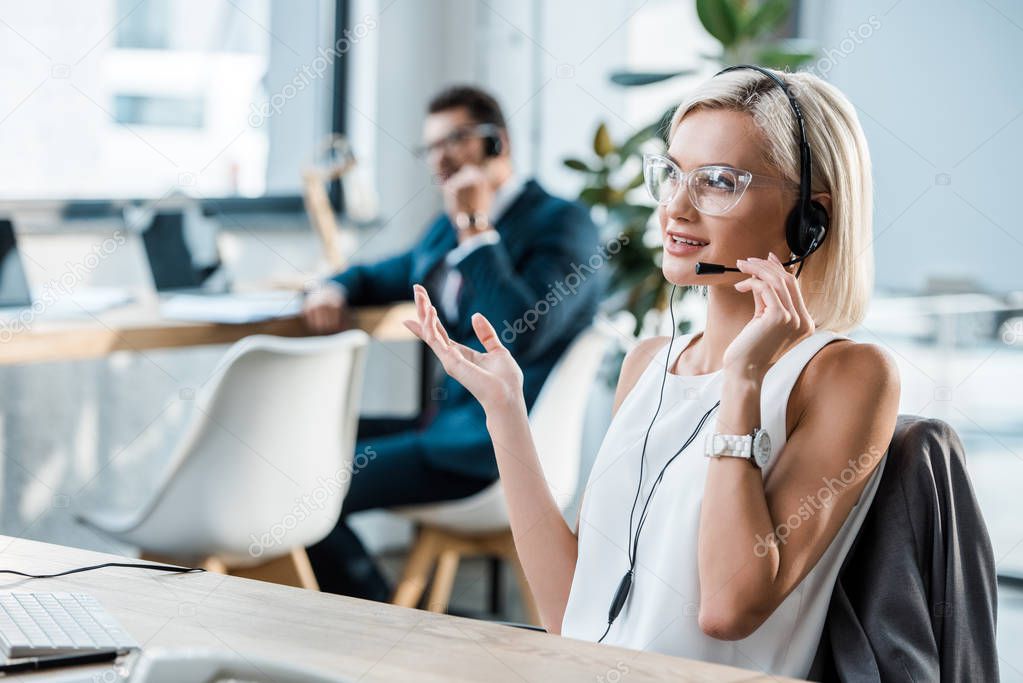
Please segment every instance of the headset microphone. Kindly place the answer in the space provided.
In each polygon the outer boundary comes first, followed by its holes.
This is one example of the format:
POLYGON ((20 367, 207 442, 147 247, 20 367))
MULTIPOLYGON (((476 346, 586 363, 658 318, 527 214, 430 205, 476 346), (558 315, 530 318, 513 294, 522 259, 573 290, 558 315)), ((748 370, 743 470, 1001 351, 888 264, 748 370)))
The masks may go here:
MULTIPOLYGON (((705 262, 698 262, 695 268, 695 274, 702 275, 718 274, 726 272, 741 272, 738 268, 730 267, 720 264, 705 262)), ((822 237, 813 241, 809 252, 801 256, 796 256, 787 261, 783 261, 781 265, 786 268, 796 264, 801 264, 814 251, 823 239, 823 232, 822 237)), ((802 264, 796 273, 797 277, 801 271, 802 264)))

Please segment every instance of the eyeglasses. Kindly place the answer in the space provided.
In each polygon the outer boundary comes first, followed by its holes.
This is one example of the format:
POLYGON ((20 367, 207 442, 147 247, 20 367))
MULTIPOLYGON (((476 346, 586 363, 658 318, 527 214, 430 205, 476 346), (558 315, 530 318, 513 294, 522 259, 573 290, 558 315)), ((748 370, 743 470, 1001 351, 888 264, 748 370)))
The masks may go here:
POLYGON ((438 151, 451 151, 459 147, 470 139, 495 135, 499 132, 497 127, 492 124, 477 124, 479 125, 461 127, 436 141, 422 145, 416 148, 415 152, 418 157, 424 158, 438 151))
POLYGON ((795 186, 790 180, 755 174, 748 171, 722 165, 711 165, 695 168, 687 173, 681 170, 673 160, 663 155, 646 153, 643 160, 643 174, 646 187, 653 200, 664 206, 673 200, 682 185, 686 187, 691 204, 701 213, 716 216, 725 214, 737 205, 750 185, 783 186, 795 186))

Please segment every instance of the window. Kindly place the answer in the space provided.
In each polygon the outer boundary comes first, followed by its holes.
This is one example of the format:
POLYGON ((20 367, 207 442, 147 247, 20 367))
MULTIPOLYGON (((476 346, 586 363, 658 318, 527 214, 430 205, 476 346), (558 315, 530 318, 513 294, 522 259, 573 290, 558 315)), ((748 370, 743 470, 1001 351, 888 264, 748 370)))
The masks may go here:
POLYGON ((333 71, 340 55, 325 59, 334 42, 336 0, 173 0, 104 0, 82 4, 73 0, 40 0, 36 2, 5 4, 0 74, 5 93, 0 98, 0 126, 5 144, 0 169, 0 199, 98 199, 159 198, 177 189, 201 198, 250 198, 300 195, 302 169, 318 142, 332 130, 333 71))
POLYGON ((143 125, 170 128, 203 128, 203 115, 204 99, 195 97, 158 97, 142 95, 119 95, 114 96, 115 119, 117 123, 143 125))

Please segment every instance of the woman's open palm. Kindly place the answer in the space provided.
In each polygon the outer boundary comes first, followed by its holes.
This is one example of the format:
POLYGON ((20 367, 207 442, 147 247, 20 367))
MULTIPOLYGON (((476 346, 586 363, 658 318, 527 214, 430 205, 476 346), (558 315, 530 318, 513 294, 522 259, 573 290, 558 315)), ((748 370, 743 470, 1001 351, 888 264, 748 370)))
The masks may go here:
POLYGON ((405 320, 405 326, 430 346, 449 375, 468 389, 485 409, 496 408, 521 398, 523 377, 521 370, 509 351, 502 345, 493 326, 481 313, 475 313, 472 318, 473 328, 485 351, 481 353, 449 338, 425 289, 419 284, 413 286, 418 321, 405 320))

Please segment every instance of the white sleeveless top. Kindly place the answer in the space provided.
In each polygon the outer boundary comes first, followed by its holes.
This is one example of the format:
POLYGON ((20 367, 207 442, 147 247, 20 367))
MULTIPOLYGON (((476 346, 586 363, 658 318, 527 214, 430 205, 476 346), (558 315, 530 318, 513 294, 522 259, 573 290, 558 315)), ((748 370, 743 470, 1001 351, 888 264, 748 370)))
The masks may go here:
MULTIPOLYGON (((819 642, 836 576, 875 494, 888 452, 870 477, 855 507, 818 563, 766 621, 750 637, 737 641, 716 640, 703 633, 698 624, 699 588, 697 544, 701 504, 709 460, 703 453, 706 434, 716 430, 716 410, 686 450, 669 466, 651 504, 638 548, 636 573, 628 599, 604 641, 611 644, 802 678, 808 673, 819 642)), ((562 626, 563 636, 595 641, 605 632, 610 603, 628 566, 629 517, 638 482, 640 454, 644 435, 656 408, 668 347, 667 343, 652 360, 613 418, 590 474, 580 518, 578 559, 562 626)), ((706 411, 721 397, 722 374, 718 372, 699 376, 667 375, 661 411, 650 433, 637 519, 650 488, 665 463, 683 444, 706 411)), ((787 351, 768 371, 761 388, 761 420, 771 439, 772 457, 763 474, 770 472, 786 442, 786 409, 791 390, 806 363, 829 341, 847 338, 829 330, 819 330, 787 351)), ((672 347, 677 359, 695 334, 682 335, 672 347)))

